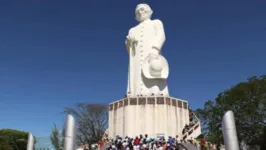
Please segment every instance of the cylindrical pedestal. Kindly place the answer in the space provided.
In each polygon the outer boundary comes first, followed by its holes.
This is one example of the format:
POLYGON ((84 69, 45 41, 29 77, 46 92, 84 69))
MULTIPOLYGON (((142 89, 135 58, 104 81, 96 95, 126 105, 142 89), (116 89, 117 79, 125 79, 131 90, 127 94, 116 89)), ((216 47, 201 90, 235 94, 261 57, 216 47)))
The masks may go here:
POLYGON ((133 137, 146 134, 150 137, 154 137, 162 136, 166 137, 170 136, 174 137, 177 135, 181 136, 182 130, 186 124, 189 124, 189 117, 188 102, 183 100, 178 99, 169 97, 130 97, 111 103, 109 106, 109 126, 108 130, 109 137, 114 137, 118 135, 124 137, 126 136, 133 137))
POLYGON ((234 115, 232 111, 227 111, 229 112, 226 112, 223 118, 222 124, 223 136, 226 149, 227 150, 239 150, 239 146, 237 136, 236 130, 235 123, 234 115))
POLYGON ((27 149, 28 150, 33 150, 34 148, 34 139, 31 133, 29 133, 28 136, 27 149))
POLYGON ((76 127, 74 118, 70 115, 68 115, 66 119, 65 126, 65 135, 64 150, 75 150, 76 146, 75 148, 76 140, 76 127))

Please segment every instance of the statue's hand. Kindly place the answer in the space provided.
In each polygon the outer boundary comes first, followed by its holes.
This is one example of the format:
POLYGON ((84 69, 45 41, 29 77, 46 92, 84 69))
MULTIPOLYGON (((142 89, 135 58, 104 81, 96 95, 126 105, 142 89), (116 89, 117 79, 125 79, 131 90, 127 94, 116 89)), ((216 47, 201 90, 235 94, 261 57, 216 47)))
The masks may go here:
POLYGON ((125 45, 129 45, 130 43, 130 41, 127 35, 125 43, 127 44, 125 45))
POLYGON ((125 43, 128 50, 129 50, 129 46, 130 48, 132 44, 130 39, 128 35, 126 38, 126 39, 125 43))
POLYGON ((132 36, 128 35, 126 38, 127 41, 132 44, 136 42, 136 39, 132 36))
POLYGON ((153 46, 152 49, 151 53, 149 54, 150 60, 149 58, 149 63, 154 60, 157 60, 159 58, 160 52, 159 54, 159 49, 153 46))
POLYGON ((151 62, 154 60, 156 60, 160 57, 159 56, 158 54, 150 54, 150 58, 148 62, 150 63, 151 62))

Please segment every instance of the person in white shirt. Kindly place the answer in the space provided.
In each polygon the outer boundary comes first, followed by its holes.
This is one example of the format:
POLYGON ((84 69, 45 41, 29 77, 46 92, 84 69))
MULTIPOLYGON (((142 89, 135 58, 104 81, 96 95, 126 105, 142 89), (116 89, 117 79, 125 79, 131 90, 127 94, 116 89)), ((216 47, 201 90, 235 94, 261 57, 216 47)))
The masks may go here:
POLYGON ((177 144, 181 143, 181 142, 178 135, 176 137, 176 142, 177 144))
POLYGON ((139 150, 140 149, 139 145, 134 145, 133 149, 135 150, 139 150))

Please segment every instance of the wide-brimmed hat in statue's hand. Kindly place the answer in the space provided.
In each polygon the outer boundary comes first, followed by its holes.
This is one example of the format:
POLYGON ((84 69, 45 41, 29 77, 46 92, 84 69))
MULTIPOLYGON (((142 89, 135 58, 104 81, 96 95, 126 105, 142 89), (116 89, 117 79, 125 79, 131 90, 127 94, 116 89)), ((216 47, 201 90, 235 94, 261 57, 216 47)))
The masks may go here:
POLYGON ((148 55, 144 60, 142 68, 142 71, 145 77, 149 79, 167 79, 169 74, 169 68, 167 60, 161 55, 158 55, 158 57, 154 59, 155 58, 150 58, 154 56, 148 55))

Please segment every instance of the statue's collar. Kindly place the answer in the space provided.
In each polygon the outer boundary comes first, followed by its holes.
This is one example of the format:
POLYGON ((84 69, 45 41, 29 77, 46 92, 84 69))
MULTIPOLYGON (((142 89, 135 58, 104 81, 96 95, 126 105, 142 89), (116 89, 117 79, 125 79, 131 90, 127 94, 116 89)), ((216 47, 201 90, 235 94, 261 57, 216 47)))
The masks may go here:
POLYGON ((148 19, 144 21, 139 24, 145 24, 151 22, 151 19, 148 19))

